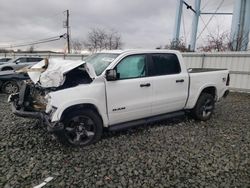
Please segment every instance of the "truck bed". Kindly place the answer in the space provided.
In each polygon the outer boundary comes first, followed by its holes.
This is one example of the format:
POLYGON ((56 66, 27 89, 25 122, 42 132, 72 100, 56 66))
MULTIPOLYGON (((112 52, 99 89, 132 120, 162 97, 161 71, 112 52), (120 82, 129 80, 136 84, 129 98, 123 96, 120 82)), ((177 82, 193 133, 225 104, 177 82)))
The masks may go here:
POLYGON ((226 69, 222 69, 204 68, 196 68, 192 69, 188 69, 190 79, 189 86, 189 95, 188 100, 186 106, 187 109, 192 109, 197 101, 200 94, 203 89, 211 86, 216 88, 216 100, 218 100, 222 97, 225 92, 225 89, 227 89, 226 84, 226 80, 229 73, 230 72, 226 69))

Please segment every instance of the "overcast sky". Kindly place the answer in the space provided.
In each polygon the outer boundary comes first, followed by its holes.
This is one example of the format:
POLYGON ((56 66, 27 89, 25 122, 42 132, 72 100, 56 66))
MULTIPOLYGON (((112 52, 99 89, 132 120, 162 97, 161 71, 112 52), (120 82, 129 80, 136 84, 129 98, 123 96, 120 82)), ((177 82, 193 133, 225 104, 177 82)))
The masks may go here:
MULTIPOLYGON (((120 33, 124 44, 124 48, 155 48, 160 45, 164 45, 170 42, 173 35, 176 7, 177 0, 85 0, 0 0, 0 46, 32 41, 59 35, 65 33, 66 29, 63 26, 63 22, 66 18, 65 10, 69 8, 70 14, 71 37, 74 39, 84 40, 87 34, 91 28, 99 28, 114 29, 120 33)), ((206 40, 206 36, 210 33, 216 32, 219 28, 220 32, 230 32, 231 16, 215 16, 208 27, 198 39, 197 46, 202 45, 206 40)), ((181 35, 188 45, 190 38, 192 18, 193 13, 185 8, 183 10, 184 19, 182 22, 181 35)), ((35 49, 57 50, 62 51, 65 47, 65 39, 51 43, 35 45, 35 49)), ((214 12, 220 3, 220 0, 202 0, 201 9, 204 12, 214 12)), ((219 12, 232 12, 234 0, 225 0, 219 12)), ((198 33, 204 28, 204 23, 200 19, 198 33)), ((203 19, 205 23, 209 20, 210 16, 202 15, 203 19)), ((194 0, 186 0, 189 4, 194 5, 194 0)), ((22 49, 27 49, 27 46, 22 49)))

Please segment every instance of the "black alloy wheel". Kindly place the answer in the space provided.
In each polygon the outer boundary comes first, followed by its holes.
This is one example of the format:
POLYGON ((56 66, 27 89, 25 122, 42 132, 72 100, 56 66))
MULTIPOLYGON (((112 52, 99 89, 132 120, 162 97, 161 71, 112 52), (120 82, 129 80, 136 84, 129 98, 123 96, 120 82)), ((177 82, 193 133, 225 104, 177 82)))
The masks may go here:
POLYGON ((59 134, 59 140, 64 144, 76 146, 84 146, 97 142, 101 137, 103 129, 102 121, 98 114, 95 112, 91 110, 83 110, 79 111, 75 111, 69 114, 63 121, 64 127, 63 133, 59 134))
POLYGON ((211 118, 213 111, 214 111, 215 103, 214 97, 210 94, 206 93, 202 93, 198 99, 198 100, 193 110, 192 109, 192 114, 194 118, 198 120, 205 121, 211 118))

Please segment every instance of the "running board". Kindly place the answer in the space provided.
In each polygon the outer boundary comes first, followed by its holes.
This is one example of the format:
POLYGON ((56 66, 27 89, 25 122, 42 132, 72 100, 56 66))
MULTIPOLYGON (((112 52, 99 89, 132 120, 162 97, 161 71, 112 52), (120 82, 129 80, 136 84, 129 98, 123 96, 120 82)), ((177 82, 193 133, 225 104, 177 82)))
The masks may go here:
POLYGON ((123 123, 112 125, 107 129, 110 131, 117 131, 127 129, 138 126, 139 125, 150 123, 158 121, 165 119, 173 118, 176 117, 185 115, 185 112, 183 111, 180 111, 176 112, 170 113, 154 116, 143 119, 136 120, 123 123))

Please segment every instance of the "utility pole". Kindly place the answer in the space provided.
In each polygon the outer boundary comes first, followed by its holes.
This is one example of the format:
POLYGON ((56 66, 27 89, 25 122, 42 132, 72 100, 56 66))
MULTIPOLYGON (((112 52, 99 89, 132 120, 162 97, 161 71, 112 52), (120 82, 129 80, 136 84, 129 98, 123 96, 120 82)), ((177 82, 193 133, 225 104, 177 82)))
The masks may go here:
POLYGON ((70 53, 70 34, 69 27, 70 29, 69 24, 69 10, 66 10, 66 22, 67 36, 67 43, 68 53, 70 53))

